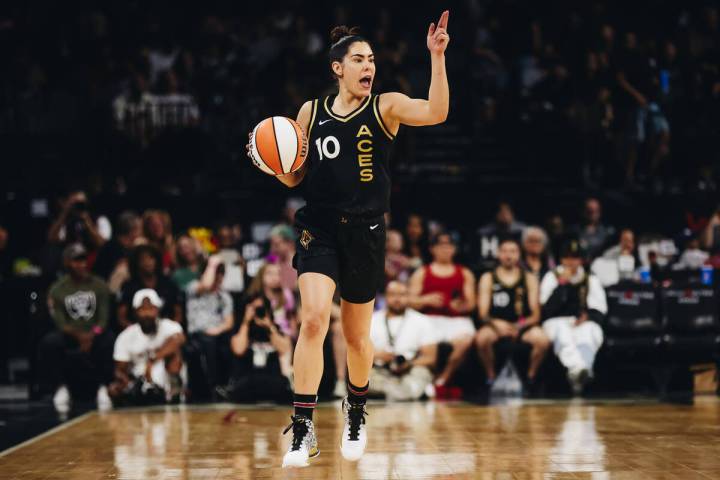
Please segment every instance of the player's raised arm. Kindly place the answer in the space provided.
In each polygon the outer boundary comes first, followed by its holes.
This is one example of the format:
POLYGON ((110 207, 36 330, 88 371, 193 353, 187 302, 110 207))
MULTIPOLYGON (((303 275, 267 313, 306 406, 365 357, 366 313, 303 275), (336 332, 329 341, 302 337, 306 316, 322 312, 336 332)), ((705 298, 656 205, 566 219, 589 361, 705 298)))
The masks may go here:
POLYGON ((444 11, 437 24, 431 23, 428 30, 427 39, 427 45, 431 55, 431 78, 428 99, 413 99, 401 93, 395 92, 383 94, 381 100, 381 108, 383 116, 390 124, 391 130, 396 131, 398 123, 413 126, 433 125, 444 122, 447 118, 449 107, 449 89, 445 64, 445 51, 450 39, 447 30, 449 11, 444 11))

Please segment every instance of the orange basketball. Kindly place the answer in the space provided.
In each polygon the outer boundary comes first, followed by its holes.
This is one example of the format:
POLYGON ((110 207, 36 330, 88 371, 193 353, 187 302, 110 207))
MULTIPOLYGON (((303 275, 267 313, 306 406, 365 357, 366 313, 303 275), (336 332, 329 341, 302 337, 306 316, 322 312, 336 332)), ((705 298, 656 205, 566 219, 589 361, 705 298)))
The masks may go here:
POLYGON ((275 116, 263 120, 254 128, 250 140, 250 156, 254 164, 262 171, 270 175, 281 175, 297 171, 304 163, 307 157, 307 139, 302 129, 298 123, 291 119, 279 116, 275 116))

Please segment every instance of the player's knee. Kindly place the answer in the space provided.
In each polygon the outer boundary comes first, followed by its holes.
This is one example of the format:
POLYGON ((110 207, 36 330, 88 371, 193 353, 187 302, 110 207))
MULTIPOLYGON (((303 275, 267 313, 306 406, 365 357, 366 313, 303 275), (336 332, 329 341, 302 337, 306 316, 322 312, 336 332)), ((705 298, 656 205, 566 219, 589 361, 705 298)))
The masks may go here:
POLYGON ((368 338, 360 336, 353 337, 346 337, 347 348, 354 351, 359 352, 366 352, 372 347, 371 343, 368 338))
POLYGON ((301 328, 301 334, 308 339, 316 339, 319 337, 324 337, 327 328, 328 318, 320 309, 308 308, 306 307, 303 312, 301 328))

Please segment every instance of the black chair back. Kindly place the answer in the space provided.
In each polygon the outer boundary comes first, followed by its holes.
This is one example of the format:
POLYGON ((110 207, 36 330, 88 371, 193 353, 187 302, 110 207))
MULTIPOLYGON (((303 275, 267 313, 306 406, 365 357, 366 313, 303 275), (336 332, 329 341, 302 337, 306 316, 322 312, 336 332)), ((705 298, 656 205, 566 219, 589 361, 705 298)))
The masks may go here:
POLYGON ((622 282, 607 288, 606 292, 608 311, 605 322, 605 329, 608 334, 640 335, 660 332, 662 328, 659 312, 660 303, 657 291, 650 285, 633 282, 622 282))
POLYGON ((711 286, 692 284, 674 285, 662 289, 663 319, 663 325, 668 333, 695 334, 720 331, 720 319, 718 315, 718 302, 715 289, 711 286))

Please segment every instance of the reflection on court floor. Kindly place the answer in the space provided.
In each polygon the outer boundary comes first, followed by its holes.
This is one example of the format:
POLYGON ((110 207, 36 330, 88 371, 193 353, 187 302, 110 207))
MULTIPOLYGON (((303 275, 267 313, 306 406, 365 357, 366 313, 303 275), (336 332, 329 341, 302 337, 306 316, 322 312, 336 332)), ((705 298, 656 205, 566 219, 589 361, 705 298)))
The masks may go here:
POLYGON ((513 404, 486 406, 440 403, 373 404, 369 411, 370 444, 366 456, 356 464, 341 460, 339 448, 342 419, 337 405, 322 406, 316 414, 321 454, 309 468, 289 471, 278 467, 289 438, 280 434, 289 419, 289 410, 274 408, 242 408, 231 406, 118 411, 103 415, 92 413, 44 437, 0 456, 1 479, 232 479, 281 478, 340 479, 437 479, 460 478, 503 479, 585 478, 602 479, 720 478, 720 401, 708 399, 690 407, 628 403, 586 404, 581 403, 513 404))

